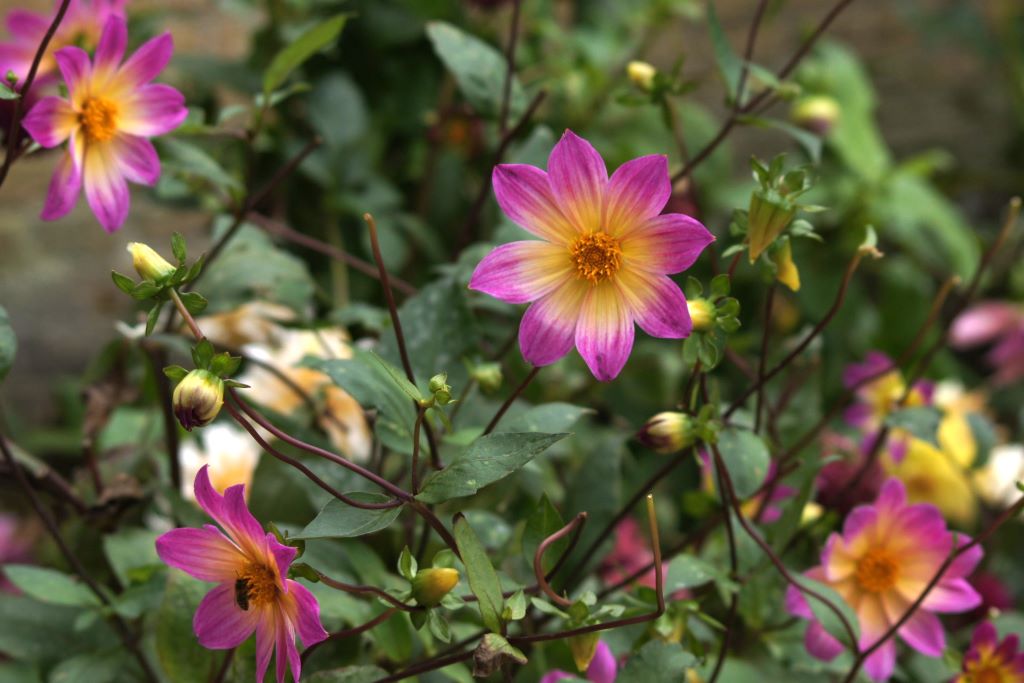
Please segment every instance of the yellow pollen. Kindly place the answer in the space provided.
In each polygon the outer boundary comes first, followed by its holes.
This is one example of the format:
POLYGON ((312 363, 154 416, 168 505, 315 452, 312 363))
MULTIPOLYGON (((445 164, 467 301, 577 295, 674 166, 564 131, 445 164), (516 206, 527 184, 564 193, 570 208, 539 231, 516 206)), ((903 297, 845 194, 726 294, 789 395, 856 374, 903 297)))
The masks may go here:
POLYGON ((864 590, 874 593, 879 593, 889 590, 895 585, 899 568, 897 562, 887 551, 877 548, 872 548, 857 562, 856 573, 856 579, 858 583, 864 590))
POLYGON ((274 571, 266 565, 254 563, 249 563, 243 571, 239 573, 236 582, 236 600, 243 609, 268 603, 274 601, 277 597, 279 589, 274 571))
POLYGON ((596 232, 580 236, 569 247, 570 257, 576 269, 577 277, 581 279, 586 279, 595 284, 614 276, 621 266, 622 252, 617 240, 604 232, 596 232))
POLYGON ((120 107, 114 102, 105 98, 91 97, 85 101, 79 114, 79 122, 84 129, 88 141, 99 142, 107 141, 113 138, 117 130, 117 121, 120 107))

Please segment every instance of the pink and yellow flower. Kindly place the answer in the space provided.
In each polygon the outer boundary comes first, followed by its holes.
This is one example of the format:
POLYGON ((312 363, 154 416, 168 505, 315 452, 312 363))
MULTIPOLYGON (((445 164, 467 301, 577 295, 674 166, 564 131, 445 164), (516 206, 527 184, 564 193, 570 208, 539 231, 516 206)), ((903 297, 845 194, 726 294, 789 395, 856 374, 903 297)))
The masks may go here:
MULTIPOLYGON (((585 673, 585 680, 595 683, 615 683, 618 670, 618 662, 611 650, 603 641, 598 641, 594 655, 585 673)), ((572 674, 561 670, 554 670, 547 673, 541 678, 540 683, 556 683, 560 680, 578 678, 572 674)))
POLYGON ((1000 642, 996 628, 989 622, 984 622, 975 629, 970 646, 962 662, 962 672, 954 679, 953 683, 1024 683, 1024 653, 1018 651, 1019 639, 1016 634, 1009 635, 1000 642))
POLYGON ((495 167, 492 181, 497 201, 507 216, 540 240, 519 241, 497 247, 479 263, 469 286, 512 304, 532 302, 521 322, 518 341, 524 358, 536 367, 551 364, 567 354, 574 344, 598 381, 609 381, 620 373, 633 347, 635 322, 651 336, 676 339, 687 337, 693 328, 682 291, 668 276, 688 269, 714 237, 696 219, 680 214, 661 214, 672 192, 666 156, 649 155, 624 163, 609 179, 602 156, 586 141, 567 130, 550 154, 547 172, 529 165, 506 164, 495 167))
POLYGON ((996 371, 994 377, 996 383, 1002 385, 1011 384, 1024 378, 1024 306, 1002 301, 986 301, 970 308, 954 320, 950 333, 951 343, 958 348, 969 348, 985 344, 993 344, 987 355, 987 361, 996 371))
POLYGON ((171 34, 165 33, 143 44, 132 56, 122 63, 127 41, 127 26, 123 17, 112 14, 105 23, 93 61, 80 47, 69 46, 56 51, 55 57, 68 89, 68 98, 46 97, 33 106, 22 125, 42 147, 52 148, 69 141, 67 153, 59 162, 50 184, 42 219, 52 220, 62 217, 74 207, 83 186, 89 205, 106 231, 115 231, 125 222, 130 203, 127 181, 154 186, 160 175, 160 161, 149 138, 166 133, 178 126, 187 115, 182 94, 171 86, 150 83, 165 67, 173 53, 171 34))
MULTIPOLYGON (((963 535, 952 536, 938 510, 930 504, 908 504, 904 487, 900 480, 890 479, 883 486, 874 504, 857 507, 846 518, 842 534, 832 533, 822 554, 822 564, 808 571, 807 576, 832 587, 856 613, 860 628, 859 646, 863 651, 872 646, 907 611, 952 552, 955 542, 962 546, 970 541, 963 535)), ((965 612, 977 606, 982 599, 966 578, 980 561, 983 550, 977 545, 956 558, 914 614, 897 632, 901 639, 913 648, 929 656, 940 657, 945 647, 945 631, 936 613, 965 612)), ((843 645, 816 620, 805 598, 797 589, 790 587, 786 596, 786 607, 792 613, 812 621, 805 634, 805 644, 811 655, 829 661, 843 651, 843 645)), ((893 672, 896 656, 896 641, 890 638, 865 661, 865 670, 876 681, 887 680, 893 672)))
POLYGON ((238 646, 256 631, 257 680, 262 681, 276 649, 276 680, 283 683, 289 666, 295 681, 300 679, 301 662, 295 640, 297 634, 306 648, 328 636, 321 623, 318 602, 306 587, 287 577, 289 568, 297 553, 296 549, 279 543, 273 534, 265 532, 246 506, 243 485, 230 486, 221 497, 211 485, 207 467, 202 467, 195 479, 195 497, 200 505, 221 527, 173 529, 156 540, 157 553, 163 562, 201 580, 218 583, 201 602, 194 616, 193 627, 200 644, 211 649, 229 649, 238 646))

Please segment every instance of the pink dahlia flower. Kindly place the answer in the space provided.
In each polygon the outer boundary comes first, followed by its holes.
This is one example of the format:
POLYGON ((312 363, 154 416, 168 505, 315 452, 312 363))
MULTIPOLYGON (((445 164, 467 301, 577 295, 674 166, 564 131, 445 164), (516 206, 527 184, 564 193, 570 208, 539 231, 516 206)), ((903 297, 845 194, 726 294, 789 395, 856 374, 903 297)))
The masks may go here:
POLYGON ((246 507, 243 484, 229 487, 221 497, 211 485, 207 466, 203 466, 195 478, 195 496, 198 503, 220 526, 206 525, 202 528, 183 528, 170 531, 157 538, 156 549, 162 561, 198 579, 219 584, 205 596, 194 615, 193 627, 200 644, 209 649, 228 649, 238 646, 256 631, 257 680, 262 681, 272 656, 276 649, 276 680, 283 683, 289 665, 295 681, 300 679, 301 662, 295 640, 297 634, 306 648, 328 636, 321 623, 318 603, 311 592, 296 581, 287 578, 289 568, 297 553, 295 548, 280 544, 273 534, 265 532, 246 507))
MULTIPOLYGON (((898 479, 890 479, 883 486, 874 505, 857 506, 846 518, 842 534, 832 533, 822 554, 822 564, 809 570, 806 575, 835 589, 856 613, 860 628, 859 646, 863 651, 872 646, 906 611, 921 593, 953 550, 954 539, 938 509, 929 504, 907 505, 905 486, 898 479)), ((945 631, 936 613, 965 612, 977 606, 982 599, 966 579, 980 561, 983 550, 976 545, 955 560, 915 613, 897 632, 902 640, 926 656, 940 657, 945 647, 945 631)), ((786 594, 786 607, 790 613, 812 620, 805 634, 805 646, 813 656, 828 661, 843 651, 843 645, 826 631, 814 616, 802 593, 791 586, 786 594)), ((893 672, 896 656, 896 641, 890 638, 865 661, 865 670, 876 681, 887 680, 893 672)), ((969 538, 958 534, 956 540, 961 545, 968 544, 969 538)))
POLYGON ((962 672, 954 679, 953 683, 1024 683, 1024 653, 1018 652, 1019 638, 1016 634, 1009 635, 1000 642, 995 627, 989 622, 984 622, 977 627, 973 634, 970 646, 962 662, 962 672))
POLYGON ((1004 302, 991 301, 981 303, 969 309, 956 318, 950 330, 951 341, 956 348, 967 348, 989 343, 994 343, 987 355, 988 362, 996 370, 995 381, 1000 384, 1008 384, 1024 379, 1024 307, 1004 302))
POLYGON ((696 219, 680 214, 660 214, 672 193, 665 155, 644 156, 625 163, 609 178, 601 155, 586 141, 567 130, 550 154, 547 172, 529 165, 506 164, 495 167, 492 178, 496 199, 507 216, 540 240, 519 241, 497 247, 479 263, 469 286, 512 304, 533 302, 522 319, 518 339, 524 359, 536 366, 552 364, 576 346, 596 379, 612 381, 621 371, 633 347, 635 322, 651 336, 676 339, 689 336, 692 326, 683 291, 667 276, 688 269, 714 237, 696 219))
MULTIPOLYGON (((594 656, 586 671, 586 680, 592 683, 615 683, 617 676, 618 662, 608 646, 603 641, 599 641, 596 647, 594 656)), ((540 679, 540 683, 556 683, 561 680, 579 678, 574 675, 561 670, 554 670, 547 673, 540 679)))
POLYGON ((68 88, 68 99, 46 96, 35 105, 24 120, 24 127, 41 146, 52 148, 69 141, 67 152, 58 165, 50 184, 42 219, 49 220, 60 218, 73 209, 83 185, 89 205, 106 231, 114 232, 126 219, 130 203, 127 181, 154 186, 160 175, 160 161, 148 138, 166 133, 178 126, 187 115, 182 94, 170 86, 150 83, 165 67, 174 51, 171 37, 168 32, 145 43, 122 64, 127 40, 127 27, 124 18, 114 15, 106 21, 93 62, 84 50, 73 46, 63 48, 54 55, 68 88))

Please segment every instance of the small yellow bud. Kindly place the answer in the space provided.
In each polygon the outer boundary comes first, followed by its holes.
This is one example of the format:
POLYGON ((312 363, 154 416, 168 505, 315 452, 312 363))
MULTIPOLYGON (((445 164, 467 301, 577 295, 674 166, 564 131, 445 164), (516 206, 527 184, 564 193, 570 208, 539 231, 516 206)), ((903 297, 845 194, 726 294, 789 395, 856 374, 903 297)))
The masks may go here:
POLYGON ((657 453, 668 454, 677 452, 693 444, 695 438, 692 421, 689 415, 679 412, 662 412, 649 419, 635 437, 644 445, 657 453))
POLYGON ((431 607, 435 606, 459 583, 460 575, 457 570, 450 568, 429 568, 418 571, 411 582, 412 590, 412 595, 420 606, 431 607))
POLYGON ((790 202, 756 192, 751 197, 748 215, 749 260, 752 264, 765 249, 769 247, 790 223, 795 215, 796 209, 790 202))
POLYGON ((576 666, 579 672, 586 672, 595 655, 600 633, 596 632, 592 632, 574 636, 568 638, 568 644, 576 666))
POLYGON ((500 363, 483 363, 473 368, 471 376, 480 386, 484 393, 492 393, 496 391, 501 387, 503 380, 503 375, 500 363))
POLYGON ((127 249, 132 257, 134 269, 143 279, 157 281, 173 273, 177 269, 148 245, 136 242, 132 242, 127 245, 127 249))
POLYGON ((787 238, 782 240, 781 244, 777 250, 772 254, 772 258, 777 270, 776 274, 777 280, 787 286, 793 292, 799 291, 800 287, 800 279, 799 272, 792 258, 792 246, 790 240, 787 238))
POLYGON ((190 431, 195 427, 205 426, 215 419, 223 405, 224 383, 222 379, 207 370, 196 369, 191 371, 175 388, 172 399, 174 414, 185 429, 190 431))
POLYGON ((800 127, 823 136, 831 130, 840 117, 840 107, 838 102, 832 97, 821 95, 814 95, 801 98, 795 102, 790 114, 791 120, 800 127))
POLYGON ((632 83, 644 91, 650 91, 653 87, 655 77, 657 73, 657 69, 649 63, 642 61, 631 61, 627 66, 627 75, 632 83))
POLYGON ((693 330, 699 332, 712 330, 715 319, 715 309, 711 302, 706 299, 700 298, 687 301, 688 310, 693 326, 693 330))

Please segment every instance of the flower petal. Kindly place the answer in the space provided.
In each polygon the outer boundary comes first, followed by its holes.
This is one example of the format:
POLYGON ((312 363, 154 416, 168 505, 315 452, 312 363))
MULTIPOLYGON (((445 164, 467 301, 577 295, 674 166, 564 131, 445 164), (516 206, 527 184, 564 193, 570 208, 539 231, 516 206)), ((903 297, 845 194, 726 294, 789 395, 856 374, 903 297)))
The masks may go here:
POLYGON ((602 227, 604 197, 608 180, 607 172, 603 159, 590 143, 567 129, 552 151, 548 163, 548 175, 551 188, 559 206, 578 232, 585 233, 599 231, 602 227))
POLYGON ((979 303, 959 315, 953 322, 950 328, 950 339, 953 345, 960 348, 969 347, 987 342, 1020 326, 1024 317, 1024 313, 1020 308, 1009 303, 993 301, 979 303))
POLYGON ((256 609, 242 610, 236 603, 233 583, 224 583, 217 586, 204 597, 196 611, 193 621, 193 629, 201 645, 209 649, 228 649, 238 646, 252 634, 259 620, 260 610, 256 609))
MULTIPOLYGON (((966 579, 957 578, 943 580, 930 591, 922 604, 923 609, 944 613, 968 611, 982 604, 982 597, 966 579)), ((924 583, 917 588, 915 598, 924 588, 924 583)))
POLYGON ((926 655, 934 657, 941 656, 945 648, 945 634, 941 622, 933 613, 918 609, 911 617, 899 630, 899 636, 913 648, 926 655))
POLYGON ((96 72, 103 82, 107 82, 115 73, 123 57, 127 43, 127 23, 124 18, 116 15, 111 15, 106 19, 96 50, 93 64, 96 72))
POLYGON ((35 141, 48 149, 64 143, 79 124, 77 114, 67 101, 57 97, 45 97, 35 104, 23 120, 22 124, 35 141))
POLYGON ((8 30, 11 35, 22 41, 30 41, 38 44, 47 31, 51 20, 42 14, 20 9, 12 9, 6 16, 5 22, 8 30))
MULTIPOLYGON (((294 634, 290 624, 283 616, 279 615, 276 621, 275 645, 276 655, 275 669, 277 683, 284 683, 288 667, 292 659, 292 652, 295 648, 294 641, 294 634)), ((294 680, 299 682, 300 662, 293 665, 294 680)))
POLYGON ((522 355, 527 362, 537 367, 551 364, 563 357, 573 346, 580 308, 589 289, 589 283, 577 280, 570 280, 565 285, 532 304, 527 310, 522 319, 519 331, 519 343, 522 355))
POLYGON ((134 136, 151 137, 164 134, 176 128, 184 121, 188 114, 183 95, 173 87, 162 84, 147 84, 136 89, 121 101, 122 107, 118 121, 118 127, 121 132, 134 136))
POLYGON ((230 486, 222 497, 212 486, 209 476, 209 465, 204 465, 196 476, 195 483, 195 498, 206 513, 212 517, 227 533, 229 537, 245 551, 258 557, 264 556, 266 552, 266 539, 262 528, 246 507, 243 493, 244 485, 230 486))
POLYGON ((608 645, 602 641, 598 641, 596 647, 594 656, 586 671, 587 679, 593 683, 615 683, 617 671, 617 662, 615 657, 608 645))
POLYGON ((256 681, 264 681, 269 664, 275 648, 277 623, 276 614, 277 610, 266 610, 264 617, 257 622, 256 631, 256 681))
MULTIPOLYGON (((266 545, 271 555, 281 577, 286 577, 291 564, 298 553, 298 549, 294 547, 281 544, 273 533, 268 532, 265 536, 266 545)), ((287 583, 284 588, 287 590, 287 583)))
POLYGON ((328 633, 321 624, 318 602, 312 592, 303 585, 293 580, 287 579, 286 583, 289 599, 285 604, 288 606, 288 615, 295 626, 305 648, 328 638, 328 633))
POLYGON ((606 203, 603 223, 606 232, 615 236, 619 236, 630 233, 634 226, 658 215, 664 208, 671 194, 671 183, 669 178, 667 157, 663 155, 650 155, 631 160, 618 168, 612 175, 608 183, 605 199, 606 203))
POLYGON ((215 582, 229 582, 234 580, 246 563, 246 558, 233 543, 218 530, 209 525, 204 528, 184 528, 174 529, 158 537, 156 541, 156 549, 159 557, 166 564, 181 570, 200 580, 215 582))
POLYGON ((634 342, 634 321, 628 307, 614 284, 607 281, 590 288, 581 308, 576 329, 576 346, 593 374, 600 381, 611 381, 619 374, 627 361, 634 342))
POLYGON ((891 677, 895 667, 896 653, 896 644, 891 638, 882 645, 882 646, 866 659, 864 666, 866 673, 875 681, 886 681, 891 677))
POLYGON ((83 178, 86 197, 91 209, 103 227, 108 232, 114 232, 122 226, 127 217, 130 206, 130 198, 126 181, 113 154, 112 145, 100 143, 87 145, 84 161, 83 178))
POLYGON ((141 45, 123 65, 116 75, 116 88, 121 89, 133 89, 148 83, 164 69, 172 57, 174 48, 172 35, 168 32, 155 37, 141 45))
POLYGON ((648 334, 654 337, 670 339, 679 339, 688 337, 692 330, 692 323, 688 310, 686 298, 678 285, 665 275, 658 275, 638 270, 621 270, 615 278, 621 295, 636 323, 648 334))
POLYGON ((161 169, 160 160, 154 147, 147 139, 130 135, 119 135, 111 141, 112 153, 116 158, 121 173, 129 181, 150 186, 154 186, 160 177, 161 169))
POLYGON ((469 284, 470 288, 487 293, 505 302, 517 304, 537 300, 549 293, 572 275, 572 263, 564 247, 541 241, 519 241, 500 246, 491 251, 476 267, 469 284))
POLYGON ((514 222, 536 236, 556 244, 566 244, 574 238, 577 232, 559 207, 551 188, 548 174, 536 167, 522 164, 502 164, 495 167, 492 173, 492 184, 497 202, 505 214, 514 222))
POLYGON ((621 238, 621 244, 624 263, 633 268, 638 268, 661 274, 672 274, 680 272, 690 267, 706 247, 716 239, 699 221, 682 214, 666 214, 649 219, 621 238))
POLYGON ((75 46, 69 46, 57 50, 54 55, 68 90, 72 105, 78 109, 88 94, 88 83, 92 73, 92 67, 88 54, 83 50, 75 46))
POLYGON ((807 627, 804 640, 807 651, 813 656, 824 661, 831 661, 844 650, 843 644, 827 632, 819 621, 813 620, 807 627))
POLYGON ((68 213, 75 207, 81 190, 82 182, 81 173, 70 151, 61 156, 50 182, 44 207, 40 217, 44 220, 55 220, 62 217, 68 213))

